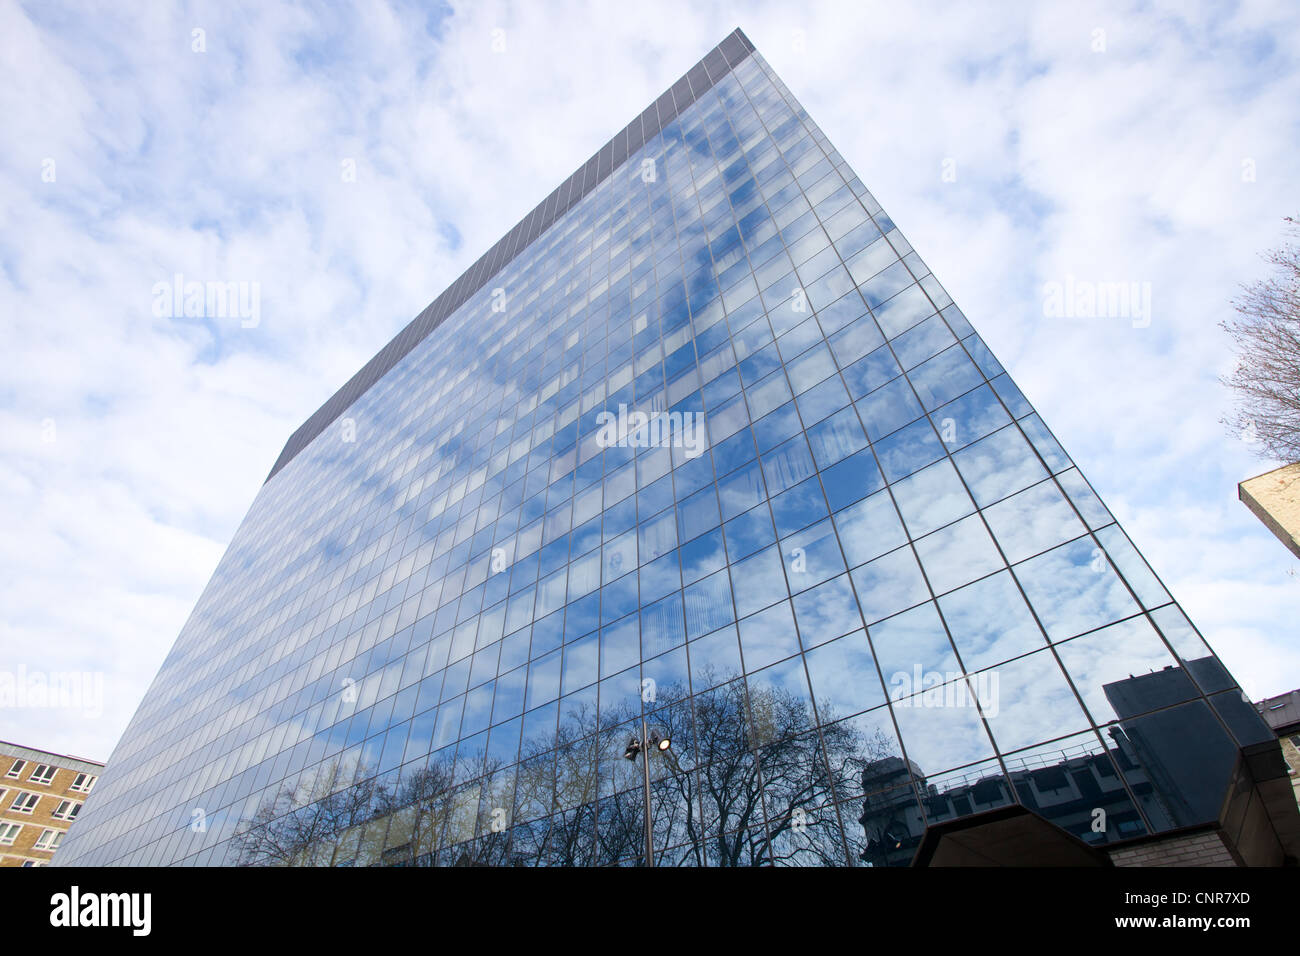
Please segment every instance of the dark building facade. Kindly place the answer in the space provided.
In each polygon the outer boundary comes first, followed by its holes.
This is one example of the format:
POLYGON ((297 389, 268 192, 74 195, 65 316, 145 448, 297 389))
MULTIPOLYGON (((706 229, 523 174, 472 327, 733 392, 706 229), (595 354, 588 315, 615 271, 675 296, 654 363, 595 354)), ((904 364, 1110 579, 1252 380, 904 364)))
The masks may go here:
MULTIPOLYGON (((1223 823, 1231 789, 1268 780, 1267 728, 1006 372, 901 233, 740 31, 735 32, 576 172, 406 328, 290 439, 119 744, 57 864, 645 865, 646 788, 654 865, 895 865, 911 863, 923 839, 1016 807, 1090 853, 1223 823), (629 762, 623 751, 644 725, 672 743, 629 762)), ((1278 849, 1291 840, 1284 818, 1263 817, 1278 849)))

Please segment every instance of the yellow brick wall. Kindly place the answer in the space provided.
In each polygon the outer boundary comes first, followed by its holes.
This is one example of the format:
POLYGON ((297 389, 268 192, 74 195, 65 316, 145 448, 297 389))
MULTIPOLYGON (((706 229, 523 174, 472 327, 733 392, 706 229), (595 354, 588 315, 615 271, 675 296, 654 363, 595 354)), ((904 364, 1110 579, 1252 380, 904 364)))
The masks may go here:
POLYGON ((0 845, 0 866, 23 866, 27 860, 45 864, 53 857, 53 851, 37 849, 34 845, 46 828, 66 832, 71 821, 52 817, 53 813, 65 799, 83 803, 88 795, 69 789, 80 771, 58 766, 58 758, 52 755, 40 760, 21 755, 7 753, 0 751, 0 824, 17 823, 23 826, 13 845, 0 845), (20 792, 39 795, 39 799, 33 813, 20 813, 10 809, 20 792), (40 763, 53 764, 57 769, 49 784, 35 783, 28 778, 40 763), (27 761, 17 777, 6 776, 15 760, 27 761))
POLYGON ((1282 736, 1280 739, 1283 755, 1292 771, 1291 778, 1293 789, 1296 794, 1298 803, 1300 800, 1300 750, 1293 741, 1292 737, 1300 737, 1300 733, 1282 736))

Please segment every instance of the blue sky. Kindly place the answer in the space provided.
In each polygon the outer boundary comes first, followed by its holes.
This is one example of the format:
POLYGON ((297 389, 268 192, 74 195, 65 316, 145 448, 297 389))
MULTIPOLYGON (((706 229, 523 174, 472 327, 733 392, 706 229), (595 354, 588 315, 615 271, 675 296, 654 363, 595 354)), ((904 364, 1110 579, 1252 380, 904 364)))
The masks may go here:
POLYGON ((1293 4, 716 4, 370 4, 332 8, 267 4, 1 5, 0 312, 6 356, 0 376, 0 671, 101 674, 103 714, 36 706, 0 710, 0 739, 106 759, 290 432, 487 247, 736 25, 742 27, 897 223, 1018 382, 1222 658, 1254 698, 1300 686, 1300 650, 1290 625, 1300 605, 1298 564, 1236 499, 1236 482, 1271 467, 1219 424, 1230 397, 1216 381, 1233 363, 1220 323, 1239 284, 1266 274, 1258 253, 1282 240, 1283 216, 1299 214, 1300 13, 1293 4), (180 273, 189 280, 257 283, 261 320, 160 318, 151 309, 154 287, 180 273), (1066 281, 1139 283, 1152 296, 1149 326, 1121 318, 1054 318, 1044 313, 1045 284, 1066 281))

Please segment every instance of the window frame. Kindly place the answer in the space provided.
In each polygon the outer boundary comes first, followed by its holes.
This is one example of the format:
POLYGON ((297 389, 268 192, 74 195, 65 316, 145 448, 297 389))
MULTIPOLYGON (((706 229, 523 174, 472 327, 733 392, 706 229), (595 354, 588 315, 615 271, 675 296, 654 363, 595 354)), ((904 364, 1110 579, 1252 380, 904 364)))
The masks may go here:
POLYGON ((9 808, 9 812, 28 814, 32 814, 39 805, 40 801, 41 795, 27 791, 19 790, 15 799, 9 808))

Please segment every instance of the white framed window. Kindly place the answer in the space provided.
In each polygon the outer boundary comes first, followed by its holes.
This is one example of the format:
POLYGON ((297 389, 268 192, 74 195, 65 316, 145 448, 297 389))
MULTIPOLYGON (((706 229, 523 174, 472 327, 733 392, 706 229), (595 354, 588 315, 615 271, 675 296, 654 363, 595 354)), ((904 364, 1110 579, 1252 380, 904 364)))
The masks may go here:
POLYGON ((51 816, 57 819, 71 820, 75 819, 81 807, 81 803, 69 800, 62 800, 51 816))
POLYGON ((20 774, 26 763, 26 761, 21 759, 16 759, 6 774, 7 777, 13 778, 17 778, 20 774))
POLYGON ((28 777, 28 782, 43 785, 48 785, 53 779, 57 768, 52 765, 42 764, 38 764, 28 777))
POLYGON ((34 844, 34 849, 52 851, 57 848, 61 839, 63 832, 58 830, 46 828, 42 832, 40 836, 34 844))
POLYGON ((8 846, 13 845, 17 837, 20 833, 22 829, 22 825, 17 823, 8 823, 0 822, 0 845, 8 846))
POLYGON ((87 793, 91 790, 97 780, 97 776, 85 773, 78 773, 68 789, 80 792, 87 793))
POLYGON ((41 861, 30 859, 24 859, 21 865, 23 867, 42 867, 46 865, 45 861, 41 861))
POLYGON ((19 791, 19 793, 10 807, 11 811, 22 813, 32 813, 38 804, 41 796, 38 794, 19 791))

